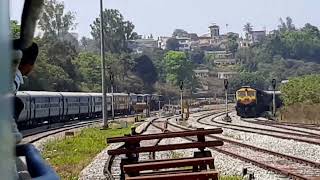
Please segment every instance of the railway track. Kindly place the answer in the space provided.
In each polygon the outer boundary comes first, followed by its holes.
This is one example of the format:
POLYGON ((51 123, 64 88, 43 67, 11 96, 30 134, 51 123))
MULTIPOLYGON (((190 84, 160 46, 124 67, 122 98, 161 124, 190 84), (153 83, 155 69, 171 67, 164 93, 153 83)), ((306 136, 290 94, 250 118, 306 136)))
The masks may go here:
MULTIPOLYGON (((23 136, 22 142, 20 143, 34 143, 44 138, 60 133, 76 129, 85 127, 99 123, 103 123, 101 119, 94 119, 92 120, 87 120, 76 122, 77 123, 71 122, 71 124, 56 125, 58 126, 52 125, 48 125, 47 127, 43 126, 44 127, 39 127, 32 129, 22 130, 21 132, 23 136)), ((135 117, 135 115, 131 115, 127 116, 121 116, 115 117, 115 120, 123 118, 126 118, 135 117)), ((151 113, 153 114, 157 113, 155 112, 151 113)))
POLYGON ((296 124, 291 124, 278 122, 268 121, 262 121, 256 118, 252 119, 254 120, 243 118, 242 119, 243 121, 254 124, 258 125, 262 125, 267 126, 274 127, 287 130, 299 132, 303 133, 316 135, 320 136, 320 129, 319 125, 314 125, 296 124), (311 132, 307 130, 311 130, 312 132, 311 132), (313 132, 317 132, 315 133, 311 133, 313 132))
MULTIPOLYGON (((310 132, 308 133, 301 133, 286 131, 272 130, 274 129, 259 128, 241 125, 232 124, 223 122, 215 121, 217 120, 214 119, 218 117, 215 117, 211 119, 211 123, 203 122, 200 118, 197 122, 201 124, 211 126, 224 128, 244 132, 270 136, 282 139, 294 140, 296 141, 303 142, 311 144, 320 145, 320 135, 315 133, 310 132)), ((220 113, 220 116, 225 114, 224 113, 220 113)))
POLYGON ((68 125, 61 127, 57 127, 39 131, 36 132, 32 132, 27 134, 23 134, 23 138, 21 143, 25 144, 28 143, 34 143, 41 140, 41 139, 60 133, 72 130, 89 126, 101 122, 101 120, 94 120, 96 121, 85 122, 77 124, 68 125))
MULTIPOLYGON (((273 171, 277 173, 285 175, 291 177, 295 179, 316 179, 320 178, 320 163, 307 160, 300 158, 295 157, 272 151, 249 145, 217 136, 213 135, 209 135, 208 137, 218 140, 224 141, 224 145, 221 147, 215 147, 211 149, 219 152, 236 158, 253 164, 264 169, 273 171)), ((180 130, 190 130, 190 128, 183 127, 174 123, 168 122, 169 127, 175 128, 175 131, 180 130)), ((213 115, 208 114, 201 117, 197 119, 197 121, 213 115)), ((189 139, 187 140, 194 141, 194 139, 189 139)))
MULTIPOLYGON (((107 178, 107 179, 112 180, 119 179, 120 177, 120 162, 122 157, 125 157, 123 156, 117 156, 110 155, 105 166, 105 170, 104 171, 107 178)), ((136 133, 139 134, 144 134, 149 128, 152 124, 158 124, 157 126, 161 127, 167 119, 167 117, 162 117, 164 118, 154 118, 147 122, 147 125, 144 126, 143 129, 136 133)), ((153 159, 153 155, 152 154, 142 153, 139 155, 139 159, 145 159, 143 160, 149 159, 153 159)), ((145 142, 148 144, 142 144, 142 146, 148 146, 153 145, 151 146, 156 146, 160 143, 160 139, 159 141, 153 141, 145 142)), ((124 146, 124 144, 120 145, 116 148, 123 148, 124 146)))

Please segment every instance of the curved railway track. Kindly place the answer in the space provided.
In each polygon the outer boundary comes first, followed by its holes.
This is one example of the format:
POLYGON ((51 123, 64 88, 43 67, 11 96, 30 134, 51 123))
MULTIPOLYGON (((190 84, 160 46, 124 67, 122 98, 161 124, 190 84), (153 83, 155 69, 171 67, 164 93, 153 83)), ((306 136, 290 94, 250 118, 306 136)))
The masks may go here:
POLYGON ((41 140, 42 139, 50 136, 53 135, 71 130, 89 126, 101 122, 101 120, 96 120, 94 121, 84 122, 75 124, 67 125, 60 127, 51 128, 29 133, 23 134, 23 138, 21 143, 34 143, 41 140))
MULTIPOLYGON (((232 124, 223 122, 220 122, 213 119, 217 118, 218 117, 215 117, 211 119, 211 123, 203 122, 202 119, 197 120, 197 122, 202 124, 205 125, 211 126, 224 128, 244 132, 270 136, 278 138, 292 140, 318 145, 320 145, 320 135, 315 133, 310 132, 308 133, 302 133, 292 132, 295 130, 287 131, 282 131, 270 129, 252 127, 248 126, 232 124)), ((224 115, 224 113, 220 113, 220 116, 224 115)))
MULTIPOLYGON (((115 174, 112 166, 116 165, 115 164, 114 160, 115 161, 119 161, 120 164, 120 160, 118 159, 116 160, 116 157, 113 155, 109 155, 108 159, 105 165, 104 172, 104 173, 108 180, 112 180, 117 179, 116 176, 120 176, 117 174, 115 174)), ((150 126, 156 123, 157 123, 161 124, 165 122, 163 121, 158 121, 161 119, 165 119, 166 122, 167 120, 167 118, 163 117, 165 118, 154 118, 147 122, 147 126, 146 124, 141 131, 135 133, 140 134, 142 134, 146 132, 150 126)), ((160 140, 153 142, 151 142, 153 146, 157 146, 160 142, 160 140)), ((148 154, 147 157, 146 154, 143 155, 152 160, 152 155, 148 154)), ((124 146, 124 144, 120 145, 116 148, 123 148, 124 146)), ((115 167, 119 170, 117 171, 120 171, 120 167, 115 167)), ((161 126, 157 125, 155 125, 159 127, 161 126)))
POLYGON ((259 125, 261 125, 273 127, 282 129, 294 131, 304 133, 316 135, 320 136, 320 131, 320 126, 314 125, 296 124, 292 124, 277 122, 267 121, 263 121, 256 119, 255 117, 253 121, 245 118, 242 118, 243 121, 254 124, 259 125), (319 133, 313 133, 309 131, 305 131, 307 130, 311 130, 314 131, 319 132, 319 133), (290 127, 292 128, 289 128, 290 127), (302 129, 304 130, 301 130, 302 129))
MULTIPOLYGON (((56 124, 51 125, 51 124, 45 126, 39 127, 37 127, 33 129, 28 129, 20 131, 22 133, 23 137, 21 144, 22 143, 34 143, 44 138, 60 133, 80 128, 85 127, 99 123, 102 123, 102 121, 99 117, 99 119, 95 118, 96 119, 86 120, 80 120, 76 122, 71 122, 73 121, 67 122, 71 124, 64 124, 60 125, 56 124)), ((123 118, 127 118, 134 117, 137 115, 131 115, 127 116, 119 116, 115 117, 115 120, 123 118)), ((152 112, 152 114, 156 113, 157 112, 152 112)))
MULTIPOLYGON (((231 140, 214 135, 209 135, 208 137, 224 141, 224 145, 221 147, 215 147, 211 148, 211 149, 219 152, 236 158, 253 164, 264 169, 273 171, 277 173, 285 175, 297 179, 311 179, 320 178, 320 163, 307 160, 272 151, 254 146, 242 143, 237 141, 231 140)), ((183 127, 174 123, 168 122, 168 125, 174 128, 181 130, 190 130, 190 128, 183 127)), ((212 115, 204 115, 196 120, 199 121, 212 115)), ((196 139, 187 139, 193 141, 196 139)))

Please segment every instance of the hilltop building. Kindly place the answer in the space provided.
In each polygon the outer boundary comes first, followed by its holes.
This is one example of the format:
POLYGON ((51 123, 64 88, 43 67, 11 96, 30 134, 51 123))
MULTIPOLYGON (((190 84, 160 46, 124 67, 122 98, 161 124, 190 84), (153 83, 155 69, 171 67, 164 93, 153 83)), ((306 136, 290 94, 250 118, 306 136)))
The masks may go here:
POLYGON ((129 40, 128 43, 128 48, 130 49, 135 53, 142 53, 144 49, 154 49, 158 47, 158 41, 153 39, 154 38, 145 38, 147 39, 143 39, 129 40))

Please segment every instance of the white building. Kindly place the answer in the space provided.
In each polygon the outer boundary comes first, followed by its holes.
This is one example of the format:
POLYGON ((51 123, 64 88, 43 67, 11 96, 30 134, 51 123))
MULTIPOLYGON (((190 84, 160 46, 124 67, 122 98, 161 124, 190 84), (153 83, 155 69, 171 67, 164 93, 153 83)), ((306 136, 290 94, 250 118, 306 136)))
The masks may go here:
POLYGON ((237 72, 218 72, 218 79, 228 79, 237 75, 237 72))
POLYGON ((167 41, 172 37, 159 37, 158 40, 157 44, 158 42, 158 48, 165 50, 166 49, 167 41))
POLYGON ((179 50, 182 51, 187 51, 191 50, 191 38, 187 37, 176 37, 177 42, 178 40, 179 46, 179 50))
POLYGON ((128 43, 128 48, 132 50, 133 52, 138 53, 142 53, 143 49, 149 49, 147 48, 152 49, 157 48, 157 40, 155 40, 151 38, 147 39, 143 39, 129 40, 128 43))
POLYGON ((253 43, 258 43, 265 39, 266 35, 266 31, 251 31, 248 36, 250 42, 253 43))
POLYGON ((199 78, 207 78, 209 75, 209 70, 207 69, 201 69, 197 70, 194 70, 195 76, 199 78))

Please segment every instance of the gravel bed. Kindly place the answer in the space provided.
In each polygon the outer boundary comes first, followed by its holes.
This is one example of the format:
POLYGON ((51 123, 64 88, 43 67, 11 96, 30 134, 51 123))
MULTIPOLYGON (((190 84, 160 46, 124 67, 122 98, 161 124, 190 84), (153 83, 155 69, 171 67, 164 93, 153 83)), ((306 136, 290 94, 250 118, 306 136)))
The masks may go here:
POLYGON ((80 180, 102 180, 109 179, 105 176, 104 171, 105 165, 107 161, 109 156, 107 153, 109 149, 114 149, 119 147, 123 144, 119 143, 114 143, 116 144, 112 144, 109 146, 96 156, 92 162, 80 172, 79 179, 80 180))
MULTIPOLYGON (((264 135, 260 135, 251 133, 242 132, 234 130, 227 129, 223 129, 224 131, 222 137, 228 139, 235 140, 251 145, 266 149, 285 154, 305 159, 313 161, 320 162, 320 150, 319 146, 302 142, 298 142, 293 140, 289 140, 272 137, 264 135)), ((189 119, 188 123, 198 127, 208 128, 212 128, 212 126, 208 126, 197 123, 194 119, 189 119)), ((211 117, 203 119, 204 122, 210 122, 211 117)), ((238 116, 232 113, 231 116, 234 119, 238 116)), ((233 123, 235 122, 233 119, 233 123)))
MULTIPOLYGON (((223 127, 223 132, 222 137, 233 140, 237 140, 244 143, 262 148, 297 157, 317 162, 320 162, 320 146, 312 144, 291 140, 283 139, 278 138, 269 136, 243 132, 235 130, 231 130, 223 127)), ((198 123, 193 119, 191 119, 187 122, 194 127, 213 128, 213 126, 202 125, 198 123)), ((211 116, 202 120, 203 122, 210 123, 211 116)), ((231 117, 234 119, 235 115, 231 113, 231 117)))
MULTIPOLYGON (((237 159, 216 151, 214 150, 210 150, 212 154, 215 159, 215 167, 218 172, 222 175, 235 176, 241 176, 243 168, 247 168, 249 173, 253 173, 254 175, 256 180, 277 180, 281 179, 286 180, 284 179, 290 179, 269 171, 263 169, 251 164, 237 159)), ((189 149, 187 150, 179 150, 175 151, 177 152, 184 155, 183 157, 191 157, 193 156, 193 152, 197 151, 197 149, 189 149)), ((176 138, 172 140, 171 139, 170 143, 183 143, 190 142, 190 141, 180 138, 176 138)), ((165 141, 162 142, 165 143, 165 141)), ((170 130, 170 125, 169 128, 170 130)))
MULTIPOLYGON (((306 159, 313 161, 320 162, 320 146, 312 144, 290 140, 277 138, 264 135, 260 135, 251 133, 242 132, 234 130, 226 129, 222 129, 224 130, 223 135, 225 137, 230 138, 234 140, 239 140, 240 142, 244 142, 247 144, 270 150, 289 155, 306 159)), ((233 119, 239 118, 233 114, 233 119)))
MULTIPOLYGON (((318 130, 307 129, 302 127, 297 127, 281 125, 273 124, 276 126, 273 126, 261 125, 244 121, 238 116, 237 116, 235 112, 233 112, 229 115, 231 115, 233 121, 232 124, 243 125, 253 127, 261 128, 278 130, 282 131, 286 131, 298 133, 302 133, 303 135, 303 132, 299 132, 295 131, 295 130, 308 132, 313 133, 320 135, 320 129, 318 130), (288 130, 281 128, 283 127, 288 128, 292 129, 293 130, 288 130)), ((271 121, 264 118, 258 118, 254 119, 246 119, 247 121, 258 122, 271 121)), ((271 125, 273 125, 272 123, 271 125)))

